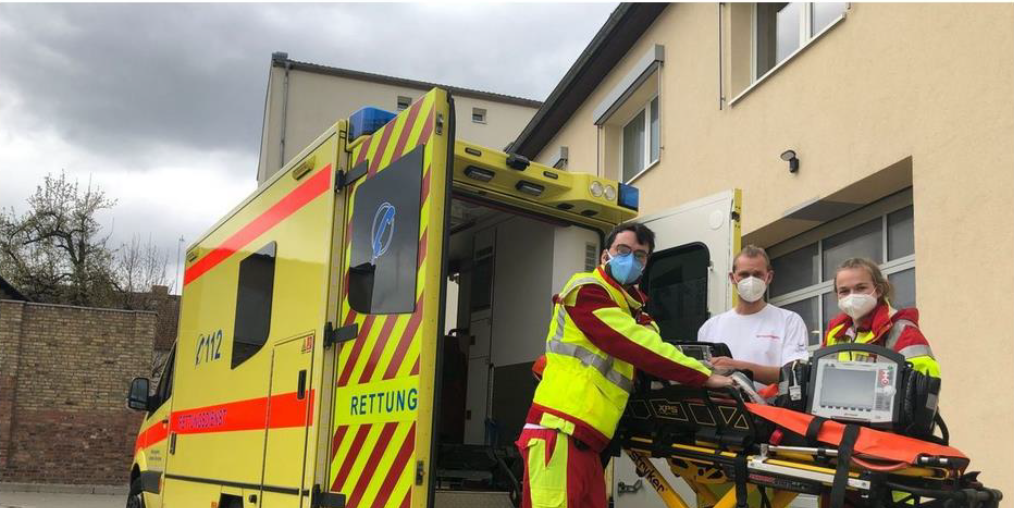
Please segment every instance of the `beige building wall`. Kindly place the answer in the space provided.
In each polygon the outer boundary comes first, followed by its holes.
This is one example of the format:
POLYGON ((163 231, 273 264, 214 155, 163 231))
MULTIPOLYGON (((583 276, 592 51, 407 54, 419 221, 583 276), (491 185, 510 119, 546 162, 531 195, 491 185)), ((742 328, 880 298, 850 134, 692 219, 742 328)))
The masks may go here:
MULTIPOLYGON (((374 82, 331 74, 290 68, 287 83, 285 67, 272 65, 268 86, 258 171, 258 183, 262 183, 340 118, 346 118, 362 107, 371 106, 390 111, 397 111, 398 97, 407 97, 415 100, 427 92, 428 88, 374 82)), ((457 138, 500 150, 512 141, 537 111, 539 103, 532 101, 521 101, 529 104, 496 101, 476 96, 457 94, 452 93, 455 98, 457 138), (485 110, 485 123, 472 121, 474 108, 485 110)))
POLYGON ((1014 230, 1009 223, 1014 214, 1014 12, 1012 4, 852 4, 843 19, 743 95, 736 97, 749 83, 749 5, 675 4, 666 9, 537 157, 538 162, 553 163, 561 146, 569 147, 569 168, 617 177, 618 158, 602 156, 609 151, 593 121, 593 110, 655 43, 666 47, 660 82, 662 154, 659 163, 634 181, 641 191, 641 213, 651 213, 732 187, 743 189, 743 240, 769 247, 820 223, 783 218, 793 210, 820 198, 863 203, 911 186, 914 204, 916 273, 921 324, 943 369, 942 411, 951 429, 952 443, 967 454, 987 485, 1011 491, 1014 469, 1014 379, 1010 288, 1014 286, 1014 230), (786 148, 798 152, 801 169, 793 175, 779 156, 786 148), (719 16, 724 40, 719 65, 719 16), (726 102, 720 109, 720 74, 726 102))

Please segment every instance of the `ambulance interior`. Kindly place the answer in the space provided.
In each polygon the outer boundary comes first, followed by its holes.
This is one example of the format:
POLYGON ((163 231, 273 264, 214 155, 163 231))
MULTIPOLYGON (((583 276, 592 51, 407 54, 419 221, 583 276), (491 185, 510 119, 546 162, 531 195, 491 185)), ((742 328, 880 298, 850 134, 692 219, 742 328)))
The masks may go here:
POLYGON ((530 367, 544 351, 553 295, 575 273, 593 268, 597 264, 602 239, 598 231, 554 219, 527 215, 456 195, 452 200, 449 229, 448 274, 444 340, 441 352, 442 372, 440 381, 437 474, 437 490, 511 490, 513 481, 507 471, 515 462, 513 443, 519 435, 536 386, 530 367))
MULTIPOLYGON (((554 296, 574 273, 594 269, 599 263, 604 235, 595 229, 475 201, 471 197, 458 194, 453 197, 450 218, 445 332, 441 355, 436 484, 437 490, 513 491, 522 475, 521 461, 513 444, 520 434, 537 383, 531 371, 533 362, 544 352, 554 296)), ((673 339, 692 340, 707 315, 707 248, 700 244, 667 250, 651 268, 654 298, 662 303, 656 317, 665 333, 673 339)))

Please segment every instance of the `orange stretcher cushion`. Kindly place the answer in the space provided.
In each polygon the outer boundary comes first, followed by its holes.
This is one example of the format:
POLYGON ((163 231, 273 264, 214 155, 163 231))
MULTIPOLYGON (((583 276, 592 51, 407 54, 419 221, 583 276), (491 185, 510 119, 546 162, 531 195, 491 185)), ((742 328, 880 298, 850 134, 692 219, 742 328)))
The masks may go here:
MULTIPOLYGON (((863 427, 854 446, 854 453, 885 460, 903 462, 915 465, 919 455, 927 455, 962 459, 967 460, 966 456, 955 448, 928 442, 905 436, 863 427)), ((800 435, 805 435, 809 424, 814 417, 785 408, 747 403, 746 405, 749 411, 783 428, 800 435)), ((840 444, 845 425, 841 423, 829 420, 820 429, 817 439, 824 443, 836 446, 840 444)))

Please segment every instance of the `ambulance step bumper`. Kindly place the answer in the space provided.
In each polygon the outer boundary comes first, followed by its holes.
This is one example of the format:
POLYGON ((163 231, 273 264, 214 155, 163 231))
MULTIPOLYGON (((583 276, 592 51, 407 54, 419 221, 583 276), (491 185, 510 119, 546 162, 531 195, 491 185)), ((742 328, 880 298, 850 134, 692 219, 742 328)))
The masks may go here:
POLYGON ((505 492, 449 491, 436 490, 435 495, 435 508, 515 508, 510 500, 509 493, 505 492))

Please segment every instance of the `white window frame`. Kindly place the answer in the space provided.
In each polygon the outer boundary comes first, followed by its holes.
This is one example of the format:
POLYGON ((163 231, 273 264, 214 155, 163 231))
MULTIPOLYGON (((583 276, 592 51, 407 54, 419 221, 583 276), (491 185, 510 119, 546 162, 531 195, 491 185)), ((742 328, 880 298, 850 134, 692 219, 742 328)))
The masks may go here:
POLYGON ((659 98, 659 94, 655 94, 645 102, 643 107, 633 112, 621 125, 619 129, 619 160, 618 164, 619 172, 619 180, 622 180, 624 171, 624 152, 625 148, 624 137, 625 128, 632 123, 639 114, 644 113, 644 129, 643 160, 646 162, 644 167, 623 183, 630 184, 639 178, 645 173, 653 168, 660 162, 662 154, 661 126, 662 120, 662 109, 661 101, 659 100, 658 114, 659 128, 660 132, 659 137, 659 155, 655 160, 651 160, 651 148, 650 144, 651 128, 650 108, 652 102, 659 98))
POLYGON ((486 124, 487 122, 488 112, 485 108, 472 107, 472 123, 486 124), (477 120, 476 117, 477 113, 481 115, 481 120, 477 120))
MULTIPOLYGON (((871 217, 860 210, 835 221, 839 224, 830 224, 831 229, 818 228, 810 233, 805 233, 793 241, 794 247, 771 257, 776 258, 817 242, 816 258, 817 262, 816 272, 823 278, 823 242, 838 233, 843 232, 870 221, 871 217), (807 240, 797 244, 797 240, 807 240)), ((833 280, 826 280, 768 299, 770 304, 781 307, 817 296, 817 324, 822 327, 825 320, 823 302, 824 295, 833 292, 833 280)), ((886 209, 877 211, 877 216, 881 220, 882 252, 885 259, 889 256, 888 247, 888 215, 912 205, 911 198, 904 204, 890 203, 891 199, 887 197, 888 203, 886 209)), ((885 261, 878 265, 886 277, 916 267, 916 257, 914 253, 892 260, 885 261)), ((818 338, 818 343, 823 337, 824 330, 817 330, 821 334, 818 338)), ((867 208, 879 207, 876 203, 867 208)), ((807 330, 812 335, 815 330, 807 330)))
POLYGON ((757 76, 757 42, 758 26, 757 3, 752 4, 751 9, 750 36, 750 84, 739 94, 729 101, 730 106, 746 95, 762 82, 775 73, 804 50, 845 19, 852 6, 851 2, 847 3, 842 13, 819 32, 811 36, 813 7, 813 2, 794 2, 802 4, 799 27, 800 43, 799 47, 761 76, 757 76))
POLYGON ((413 101, 411 97, 403 96, 398 95, 396 101, 396 107, 397 111, 403 111, 407 109, 411 106, 412 102, 413 101), (403 108, 401 104, 402 103, 402 99, 408 99, 406 104, 403 108))

